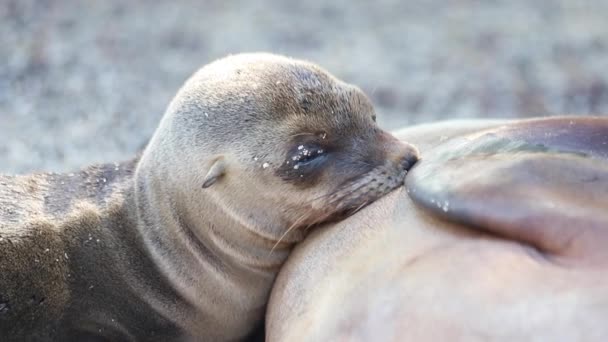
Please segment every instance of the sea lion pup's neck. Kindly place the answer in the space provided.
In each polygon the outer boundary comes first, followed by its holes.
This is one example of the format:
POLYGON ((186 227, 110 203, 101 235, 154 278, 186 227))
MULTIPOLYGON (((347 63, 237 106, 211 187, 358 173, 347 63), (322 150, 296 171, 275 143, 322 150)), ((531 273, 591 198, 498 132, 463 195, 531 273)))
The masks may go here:
MULTIPOLYGON (((302 237, 297 232, 282 240, 280 234, 287 224, 278 211, 274 212, 266 210, 257 205, 262 199, 249 197, 257 192, 250 188, 251 195, 244 193, 240 196, 226 196, 227 193, 237 193, 238 189, 232 189, 228 186, 220 189, 202 189, 203 179, 188 179, 188 172, 182 172, 179 168, 189 157, 177 150, 173 155, 163 154, 160 145, 165 144, 162 132, 158 132, 151 142, 138 165, 135 177, 135 198, 139 230, 147 250, 163 275, 194 310, 188 317, 176 317, 177 324, 183 323, 190 328, 197 326, 205 327, 216 326, 218 332, 233 334, 219 337, 242 337, 249 332, 263 315, 268 295, 276 274, 287 257, 292 245, 302 237), (166 169, 171 164, 171 170, 166 169)), ((202 331, 201 336, 213 336, 212 332, 202 331)))

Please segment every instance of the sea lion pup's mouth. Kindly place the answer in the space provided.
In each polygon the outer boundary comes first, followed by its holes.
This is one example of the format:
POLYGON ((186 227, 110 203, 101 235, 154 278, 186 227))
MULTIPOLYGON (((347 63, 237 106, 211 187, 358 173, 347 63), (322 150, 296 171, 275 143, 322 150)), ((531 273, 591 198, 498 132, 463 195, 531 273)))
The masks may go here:
POLYGON ((339 186, 337 191, 332 194, 328 199, 327 207, 328 211, 328 216, 324 221, 334 221, 343 219, 354 214, 366 206, 400 186, 404 184, 406 174, 414 165, 419 159, 417 152, 407 152, 407 145, 403 144, 403 152, 398 148, 394 150, 395 155, 394 159, 388 157, 386 162, 363 175, 350 179, 339 186))

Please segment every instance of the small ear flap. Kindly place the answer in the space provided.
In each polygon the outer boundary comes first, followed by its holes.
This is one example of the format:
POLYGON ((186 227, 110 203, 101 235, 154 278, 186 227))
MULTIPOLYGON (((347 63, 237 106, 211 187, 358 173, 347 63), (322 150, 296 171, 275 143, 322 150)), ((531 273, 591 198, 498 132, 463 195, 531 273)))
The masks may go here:
POLYGON ((589 254, 604 251, 608 239, 608 118, 553 118, 525 121, 507 125, 447 141, 425 154, 423 160, 406 176, 406 186, 411 197, 419 205, 444 218, 506 238, 530 244, 542 251, 559 255, 589 254))
POLYGON ((226 167, 224 157, 219 157, 213 164, 206 175, 203 183, 202 188, 207 188, 216 183, 219 178, 224 175, 226 167))

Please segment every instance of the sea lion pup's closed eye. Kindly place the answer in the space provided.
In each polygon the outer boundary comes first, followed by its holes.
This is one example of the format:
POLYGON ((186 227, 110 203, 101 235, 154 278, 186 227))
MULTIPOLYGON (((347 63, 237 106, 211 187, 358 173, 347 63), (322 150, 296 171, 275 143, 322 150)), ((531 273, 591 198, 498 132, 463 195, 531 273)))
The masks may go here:
POLYGON ((378 128, 374 121, 374 110, 360 89, 341 82, 313 64, 268 54, 250 54, 223 58, 203 68, 186 82, 169 106, 159 126, 140 159, 120 164, 96 166, 69 175, 47 174, 12 177, 0 176, 0 340, 80 341, 87 340, 132 341, 218 341, 243 339, 262 323, 270 289, 293 244, 303 238, 307 227, 348 215, 402 184, 406 173, 418 157, 415 149, 378 128))

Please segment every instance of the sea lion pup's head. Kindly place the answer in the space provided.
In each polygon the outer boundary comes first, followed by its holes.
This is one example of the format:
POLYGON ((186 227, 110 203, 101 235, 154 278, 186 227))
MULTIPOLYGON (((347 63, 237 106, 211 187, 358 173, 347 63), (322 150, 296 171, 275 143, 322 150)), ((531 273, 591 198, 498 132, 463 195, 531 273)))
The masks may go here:
POLYGON ((154 168, 158 180, 170 186, 175 204, 212 215, 226 215, 266 236, 276 238, 288 228, 306 227, 351 213, 371 202, 402 184, 407 171, 417 160, 417 149, 399 141, 376 125, 374 108, 359 88, 340 81, 314 64, 269 54, 242 54, 221 59, 205 66, 189 79, 171 103, 158 130, 144 154, 141 164, 154 168))

